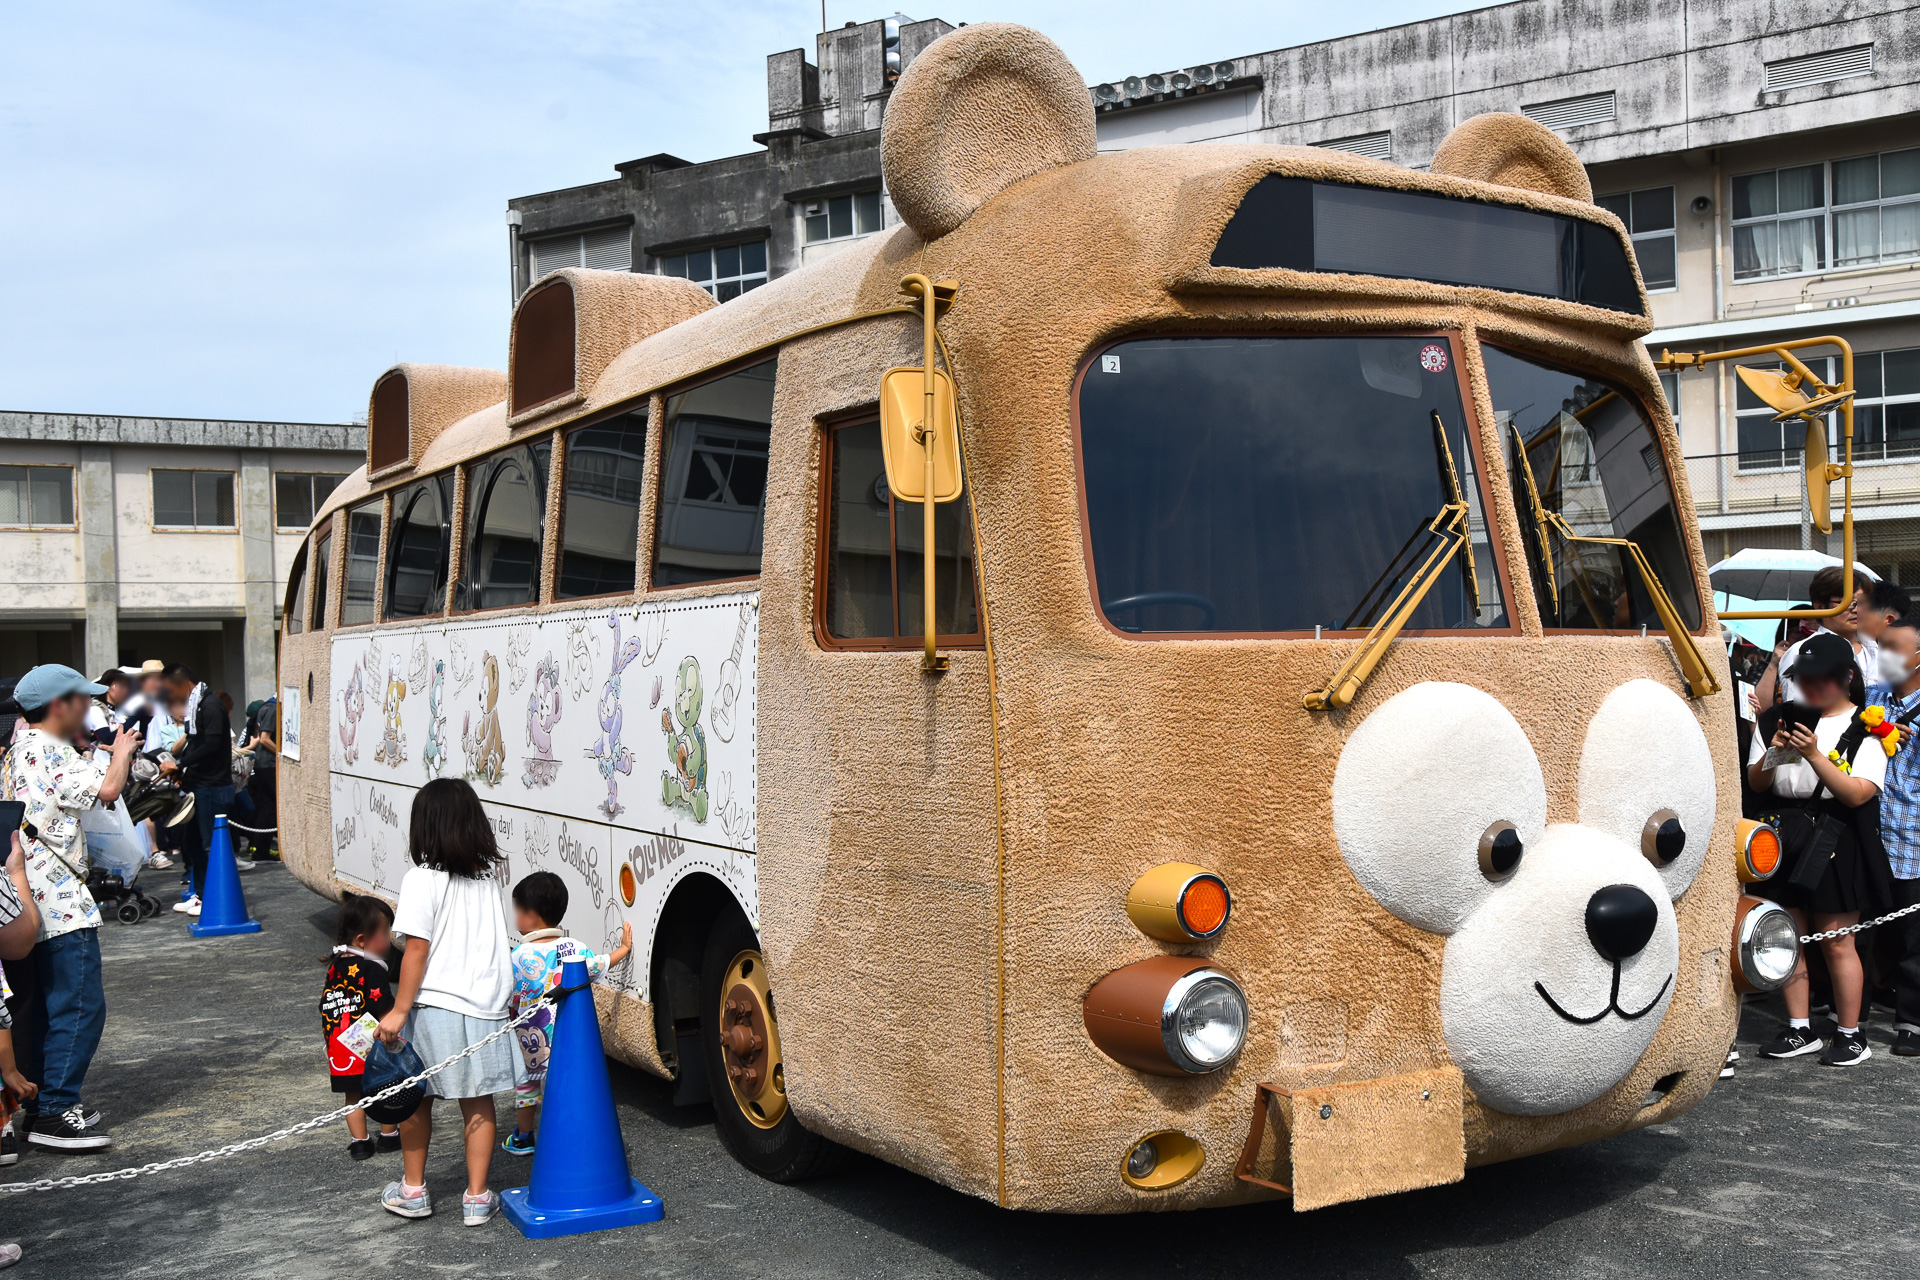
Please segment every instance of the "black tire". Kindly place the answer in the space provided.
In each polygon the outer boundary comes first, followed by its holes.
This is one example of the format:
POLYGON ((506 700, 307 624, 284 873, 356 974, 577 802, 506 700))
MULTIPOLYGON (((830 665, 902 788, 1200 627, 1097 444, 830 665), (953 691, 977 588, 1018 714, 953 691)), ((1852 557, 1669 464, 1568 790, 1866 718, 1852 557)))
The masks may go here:
POLYGON ((142 909, 138 900, 130 897, 121 901, 117 907, 116 914, 119 921, 124 924, 137 924, 143 917, 142 909))
POLYGON ((728 1080, 720 1037, 720 1012, 725 994, 721 988, 732 962, 742 951, 758 951, 759 941, 746 920, 735 910, 722 910, 709 934, 701 971, 701 1030, 703 1054, 719 1135, 733 1158, 755 1173, 776 1183, 790 1183, 826 1175, 839 1169, 848 1159, 847 1149, 804 1128, 790 1108, 771 1129, 753 1123, 741 1109, 728 1080))

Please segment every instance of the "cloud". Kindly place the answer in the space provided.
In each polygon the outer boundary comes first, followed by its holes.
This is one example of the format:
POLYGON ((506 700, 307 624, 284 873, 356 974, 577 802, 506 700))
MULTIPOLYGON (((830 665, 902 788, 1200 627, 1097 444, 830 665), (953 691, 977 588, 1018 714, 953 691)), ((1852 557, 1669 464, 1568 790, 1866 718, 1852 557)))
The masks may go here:
MULTIPOLYGON (((613 178, 613 163, 662 150, 701 161, 752 149, 750 134, 765 127, 765 56, 812 43, 820 8, 807 0, 738 0, 723 6, 576 0, 548 3, 217 3, 213 2, 73 3, 10 6, 0 31, 0 231, 0 408, 340 422, 363 410, 373 377, 396 359, 503 366, 510 301, 504 209, 508 197, 613 178)), ((1119 0, 1104 4, 1008 3, 988 12, 941 11, 949 21, 1015 20, 1049 32, 1092 79, 1170 68, 1431 15, 1399 0, 1332 17, 1302 0, 1171 5, 1119 0)), ((886 11, 828 1, 829 21, 868 20, 886 11)))

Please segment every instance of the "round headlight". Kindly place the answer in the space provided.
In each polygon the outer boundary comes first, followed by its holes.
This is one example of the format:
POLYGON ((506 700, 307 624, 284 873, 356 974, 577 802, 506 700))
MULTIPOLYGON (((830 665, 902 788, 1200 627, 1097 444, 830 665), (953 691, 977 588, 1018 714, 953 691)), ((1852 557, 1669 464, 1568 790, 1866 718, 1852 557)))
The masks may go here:
POLYGON ((1736 922, 1735 943, 1739 975, 1752 990, 1764 992, 1778 989, 1791 977, 1800 959, 1801 949, 1797 928, 1790 914, 1778 905, 1764 900, 1743 898, 1743 910, 1736 922))
POLYGON ((1244 1044, 1247 1025, 1247 1002, 1237 982, 1215 968, 1196 969, 1178 980, 1168 992, 1162 1011, 1161 1030, 1167 1052, 1175 1064, 1187 1072, 1202 1073, 1216 1070, 1231 1062, 1244 1044))

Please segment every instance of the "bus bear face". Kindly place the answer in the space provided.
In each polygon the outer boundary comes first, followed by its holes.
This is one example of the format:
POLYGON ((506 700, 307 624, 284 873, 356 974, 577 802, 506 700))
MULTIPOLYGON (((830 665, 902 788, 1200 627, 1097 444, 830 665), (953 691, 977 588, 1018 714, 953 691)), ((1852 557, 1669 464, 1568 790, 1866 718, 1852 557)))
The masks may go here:
POLYGON ((1693 884, 1716 816, 1716 786, 1708 744, 1695 714, 1670 689, 1641 678, 1614 688, 1586 728, 1571 820, 1550 820, 1550 796, 1534 745, 1501 701, 1465 684, 1424 681, 1386 700, 1361 723, 1343 747, 1333 783, 1333 828, 1347 866, 1376 901, 1400 920, 1446 938, 1439 986, 1440 1022, 1448 1050, 1483 1105, 1514 1115, 1554 1115, 1593 1102, 1622 1080, 1650 1046, 1681 979, 1674 901, 1693 884))

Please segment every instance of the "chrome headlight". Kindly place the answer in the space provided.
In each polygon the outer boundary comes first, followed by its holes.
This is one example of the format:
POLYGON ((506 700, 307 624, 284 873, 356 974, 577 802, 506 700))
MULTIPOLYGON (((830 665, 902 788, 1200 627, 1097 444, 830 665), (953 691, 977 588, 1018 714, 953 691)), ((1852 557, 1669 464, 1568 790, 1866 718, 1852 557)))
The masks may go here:
POLYGON ((1224 1067, 1236 1057, 1245 1040, 1247 1024, 1247 1002, 1239 985, 1223 971, 1202 967, 1182 977, 1170 987, 1161 1011, 1161 1034, 1168 1054, 1175 1064, 1187 1072, 1204 1073, 1224 1067))
POLYGON ((1784 985, 1794 972, 1799 962, 1802 950, 1795 922, 1785 909, 1772 902, 1743 896, 1735 923, 1734 938, 1737 976, 1748 989, 1759 992, 1773 991, 1784 985))

